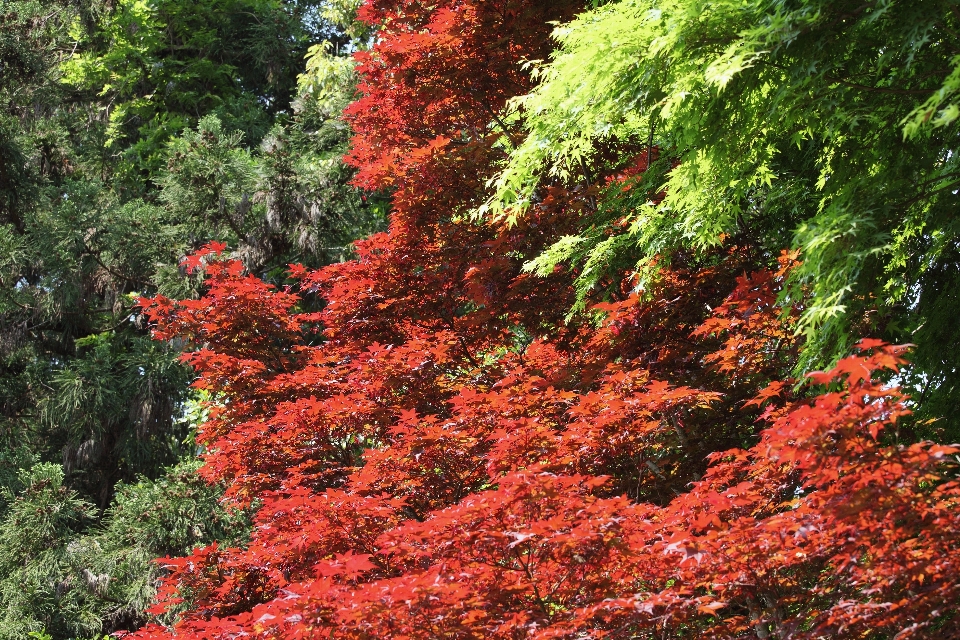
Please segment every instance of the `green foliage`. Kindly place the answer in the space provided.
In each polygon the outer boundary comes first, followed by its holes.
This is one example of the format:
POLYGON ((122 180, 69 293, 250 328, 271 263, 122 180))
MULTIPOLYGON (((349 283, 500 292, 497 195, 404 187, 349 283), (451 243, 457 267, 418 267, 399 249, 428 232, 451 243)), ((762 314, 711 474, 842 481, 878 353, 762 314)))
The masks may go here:
POLYGON ((266 273, 293 261, 316 265, 345 257, 350 242, 382 224, 382 214, 347 183, 352 173, 339 161, 350 133, 337 115, 354 91, 351 64, 338 57, 333 65, 348 70, 335 82, 320 81, 316 65, 306 72, 325 88, 322 101, 308 91, 296 94, 301 56, 320 38, 345 44, 344 28, 324 22, 323 11, 349 5, 277 0, 207 0, 203 2, 125 0, 103 4, 4 2, 0 35, 4 71, 0 94, 7 107, 0 121, 0 435, 37 453, 42 460, 63 462, 70 483, 105 509, 117 481, 131 481, 140 472, 152 477, 183 453, 184 427, 173 419, 185 397, 186 371, 176 363, 177 346, 153 344, 133 305, 138 294, 196 295, 199 281, 184 274, 178 262, 192 249, 210 240, 226 240, 251 268, 266 273), (297 113, 288 112, 295 94, 297 113))
POLYGON ((234 241, 246 238, 251 206, 250 198, 255 178, 253 162, 249 152, 240 146, 243 135, 240 131, 224 132, 220 119, 213 115, 202 118, 195 131, 187 129, 182 136, 171 141, 168 147, 167 169, 158 180, 161 187, 160 199, 178 219, 190 221, 194 229, 213 228, 234 232, 234 241))
POLYGON ((79 46, 63 67, 63 81, 95 104, 106 123, 106 151, 126 163, 120 169, 153 173, 163 165, 163 143, 204 114, 216 114, 231 129, 241 129, 249 140, 258 140, 266 133, 275 115, 287 109, 295 91, 298 64, 316 34, 311 34, 301 16, 312 4, 277 0, 119 0, 111 10, 105 11, 94 32, 85 38, 78 24, 73 30, 79 46))
POLYGON ((306 109, 326 115, 335 114, 342 110, 349 98, 356 81, 354 70, 354 63, 352 59, 335 55, 333 43, 326 41, 310 48, 307 54, 305 71, 298 78, 298 88, 301 98, 298 105, 301 112, 306 109))
POLYGON ((219 501, 222 491, 218 488, 207 484, 196 473, 201 464, 198 460, 189 460, 167 470, 167 474, 154 482, 141 477, 135 484, 121 486, 107 516, 103 536, 123 546, 142 546, 156 556, 181 555, 216 539, 227 545, 240 543, 247 536, 249 523, 245 513, 221 505, 219 501))
POLYGON ((161 201, 190 237, 205 237, 228 242, 251 270, 270 273, 293 261, 316 265, 342 259, 349 254, 349 243, 378 229, 383 224, 383 214, 348 183, 353 173, 342 161, 350 131, 335 117, 346 103, 342 92, 316 99, 305 94, 297 101, 304 111, 286 125, 276 124, 255 152, 241 147, 242 133, 225 131, 217 116, 208 116, 200 120, 196 131, 188 130, 169 144, 167 169, 158 179, 161 201))
POLYGON ((3 377, 8 381, 10 393, 5 395, 4 411, 9 437, 44 451, 43 458, 63 461, 72 479, 102 508, 108 503, 112 487, 118 480, 174 462, 180 448, 171 415, 184 394, 187 372, 176 363, 176 350, 152 342, 131 311, 134 293, 152 288, 151 275, 158 263, 176 263, 183 240, 177 227, 168 224, 168 212, 138 200, 121 203, 97 182, 69 179, 60 183, 56 200, 49 194, 25 219, 21 233, 8 225, 2 239, 11 250, 3 260, 4 300, 0 322, 5 331, 3 377))
POLYGON ((704 252, 724 242, 750 246, 771 258, 788 245, 800 248, 802 261, 785 296, 806 297, 801 323, 808 345, 802 369, 825 365, 849 350, 854 336, 871 335, 918 343, 915 361, 933 395, 954 388, 960 349, 954 329, 957 306, 950 290, 957 264, 957 188, 960 184, 955 95, 958 86, 955 7, 949 2, 785 2, 781 1, 626 0, 597 7, 555 30, 559 48, 549 63, 534 63, 541 84, 514 104, 514 118, 522 118, 527 134, 496 181, 497 196, 486 207, 496 215, 515 217, 536 201, 544 184, 590 180, 582 168, 602 159, 604 150, 619 142, 655 146, 654 164, 629 192, 611 188, 585 220, 580 234, 556 246, 529 267, 543 273, 565 260, 579 268, 581 301, 608 270, 630 263, 647 278, 676 251, 704 252))
POLYGON ((21 474, 20 482, 25 488, 16 498, 6 497, 12 503, 0 525, 0 571, 3 577, 0 587, 3 613, 0 619, 0 638, 19 638, 32 631, 44 631, 67 635, 83 634, 94 630, 94 617, 85 594, 74 594, 70 582, 63 582, 70 568, 66 541, 93 519, 95 511, 91 504, 81 499, 76 492, 63 486, 64 473, 58 465, 40 464, 21 474))
POLYGON ((42 400, 41 417, 49 437, 60 437, 63 441, 63 459, 75 486, 82 486, 103 506, 108 503, 112 486, 120 478, 129 477, 141 470, 152 470, 163 463, 172 464, 185 451, 181 443, 185 430, 173 420, 176 408, 183 399, 188 378, 183 368, 178 364, 176 351, 165 345, 151 344, 139 338, 111 332, 89 336, 75 342, 80 353, 52 375, 51 385, 56 392, 42 400))
POLYGON ((118 488, 116 498, 99 527, 85 528, 95 520, 94 507, 63 485, 64 475, 60 466, 43 463, 21 473, 20 483, 25 487, 16 497, 7 495, 12 504, 0 526, 0 603, 5 613, 0 620, 0 638, 21 638, 31 632, 47 633, 54 637, 89 637, 144 623, 144 611, 152 600, 162 568, 154 559, 166 555, 180 555, 216 540, 234 544, 244 541, 249 528, 248 514, 219 505, 220 489, 206 484, 196 474, 199 462, 189 461, 172 468, 156 482, 145 479, 118 488))
POLYGON ((357 12, 364 0, 324 0, 319 7, 319 13, 322 19, 341 30, 350 40, 350 44, 354 46, 362 46, 370 42, 374 29, 370 24, 357 19, 357 12))

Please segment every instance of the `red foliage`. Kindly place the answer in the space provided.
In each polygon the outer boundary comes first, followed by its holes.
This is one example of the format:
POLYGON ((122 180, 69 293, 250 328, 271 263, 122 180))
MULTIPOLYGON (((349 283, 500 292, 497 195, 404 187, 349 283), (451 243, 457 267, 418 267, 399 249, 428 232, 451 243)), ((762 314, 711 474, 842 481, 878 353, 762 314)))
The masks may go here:
MULTIPOLYGON (((170 560, 158 607, 187 607, 173 629, 148 626, 135 637, 222 638, 247 637, 430 638, 903 637, 954 637, 960 569, 960 496, 954 447, 898 442, 897 419, 907 412, 906 401, 887 380, 901 363, 901 349, 875 342, 799 388, 789 377, 800 345, 788 316, 775 303, 794 254, 768 269, 751 261, 748 251, 732 246, 701 265, 679 256, 650 289, 637 294, 627 273, 583 318, 566 323, 575 272, 540 278, 521 272, 521 264, 570 230, 589 202, 584 190, 550 187, 533 211, 513 228, 468 222, 460 215, 481 199, 504 133, 495 116, 506 99, 529 86, 517 61, 545 56, 549 24, 573 11, 567 3, 369 0, 363 15, 383 25, 377 47, 360 58, 364 97, 351 111, 360 184, 395 190, 391 230, 357 244, 357 259, 313 272, 291 268, 297 285, 279 291, 242 272, 239 263, 214 257, 223 247, 210 247, 188 261, 207 273, 207 292, 199 301, 142 300, 160 339, 181 339, 193 349, 185 356, 213 399, 211 419, 200 428, 208 478, 228 482, 230 499, 260 504, 251 541, 245 548, 201 548, 188 558, 170 560), (302 295, 324 299, 320 313, 300 313, 302 295)), ((643 170, 644 166, 596 177, 599 185, 643 170)))

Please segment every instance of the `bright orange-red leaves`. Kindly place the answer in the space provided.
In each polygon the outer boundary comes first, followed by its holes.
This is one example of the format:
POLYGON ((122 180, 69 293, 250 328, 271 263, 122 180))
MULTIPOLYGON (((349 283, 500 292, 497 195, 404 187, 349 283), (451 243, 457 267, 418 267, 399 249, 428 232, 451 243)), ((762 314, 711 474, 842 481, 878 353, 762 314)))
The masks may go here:
MULTIPOLYGON (((183 341, 200 386, 212 394, 211 418, 200 429, 207 478, 229 483, 228 498, 260 507, 246 548, 207 547, 184 559, 170 559, 158 606, 184 609, 174 628, 146 627, 134 637, 419 639, 955 637, 960 567, 960 488, 955 446, 900 443, 896 422, 907 413, 907 401, 886 380, 902 362, 902 348, 861 341, 858 354, 811 378, 829 391, 814 397, 790 378, 801 343, 776 301, 796 254, 769 265, 754 263, 748 249, 730 247, 702 262, 679 255, 642 296, 632 292, 631 274, 619 273, 588 313, 568 323, 575 273, 560 269, 545 279, 522 272, 522 264, 570 231, 590 204, 581 188, 545 187, 542 199, 516 227, 471 222, 462 214, 483 199, 507 132, 495 116, 506 100, 531 86, 518 61, 544 57, 550 48, 548 20, 562 19, 576 8, 565 2, 368 0, 360 14, 382 26, 376 47, 359 58, 363 97, 350 111, 359 184, 394 192, 391 229, 357 244, 357 259, 314 271, 291 267, 295 287, 278 291, 217 256, 224 247, 209 247, 186 262, 207 274, 205 295, 195 301, 141 300, 159 339, 183 341), (325 304, 317 313, 300 314, 301 295, 319 296, 325 304)), ((596 176, 598 185, 620 183, 646 168, 646 153, 636 148, 636 166, 596 176)))

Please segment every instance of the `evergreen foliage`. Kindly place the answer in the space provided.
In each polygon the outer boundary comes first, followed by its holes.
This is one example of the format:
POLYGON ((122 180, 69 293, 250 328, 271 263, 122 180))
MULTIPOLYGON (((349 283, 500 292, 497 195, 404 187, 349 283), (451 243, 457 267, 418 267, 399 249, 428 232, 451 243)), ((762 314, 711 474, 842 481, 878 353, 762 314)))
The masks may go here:
MULTIPOLYGON (((176 364, 176 348, 150 343, 132 308, 134 295, 159 291, 186 296, 197 290, 177 266, 189 249, 211 239, 230 241, 251 268, 265 271, 292 261, 319 264, 346 256, 348 242, 377 226, 381 212, 347 184, 350 174, 340 161, 349 130, 335 118, 352 90, 352 74, 341 72, 320 100, 297 90, 299 60, 315 37, 342 32, 320 19, 310 3, 250 2, 137 2, 77 6, 21 2, 4 4, 4 97, 9 125, 4 127, 2 256, 0 260, 3 426, 8 443, 27 443, 45 459, 62 462, 72 482, 104 509, 116 482, 172 464, 183 451, 175 416, 184 397, 187 372, 176 364), (159 91, 172 82, 178 90, 159 91)), ((314 68, 309 77, 324 77, 314 68)))
POLYGON ((156 559, 163 556, 184 554, 213 541, 240 542, 245 534, 245 513, 220 506, 221 489, 206 483, 196 473, 198 462, 185 462, 173 468, 155 482, 142 478, 134 484, 118 486, 117 496, 99 524, 95 507, 65 485, 63 469, 57 465, 43 462, 21 472, 19 481, 23 488, 15 497, 8 493, 9 506, 0 524, 0 595, 5 609, 0 621, 0 638, 18 639, 39 631, 55 637, 95 637, 119 629, 134 628, 146 620, 145 613, 156 593, 156 583, 163 571, 156 559))

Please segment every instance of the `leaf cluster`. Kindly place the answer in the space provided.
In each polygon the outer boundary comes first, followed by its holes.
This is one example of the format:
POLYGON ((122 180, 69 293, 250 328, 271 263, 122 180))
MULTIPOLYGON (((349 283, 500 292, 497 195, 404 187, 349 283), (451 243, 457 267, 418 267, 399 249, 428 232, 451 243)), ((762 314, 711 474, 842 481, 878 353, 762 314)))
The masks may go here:
MULTIPOLYGON (((860 334, 918 343, 915 362, 929 386, 918 385, 918 395, 952 394, 954 365, 943 349, 955 339, 946 318, 951 312, 956 236, 953 213, 957 194, 955 6, 945 2, 721 2, 628 0, 596 7, 555 30, 558 47, 547 62, 531 62, 539 83, 533 91, 512 101, 512 115, 522 121, 525 136, 493 183, 496 193, 483 210, 512 220, 533 208, 551 183, 589 182, 613 141, 646 141, 652 166, 626 194, 620 185, 600 189, 597 206, 576 231, 530 265, 541 272, 563 262, 581 267, 581 300, 596 284, 597 273, 630 265, 645 280, 677 250, 700 253, 732 240, 773 256, 786 245, 800 249, 802 261, 786 294, 794 300, 807 293, 800 325, 808 344, 799 372, 828 364, 847 352, 860 334)), ((616 161, 627 165, 631 158, 622 152, 616 161)))
POLYGON ((245 513, 220 506, 221 491, 196 477, 197 464, 188 462, 170 469, 157 482, 142 478, 136 483, 119 487, 117 497, 98 525, 96 508, 64 484, 65 475, 61 467, 43 462, 20 474, 21 491, 6 495, 9 505, 0 524, 0 557, 3 563, 0 592, 5 611, 0 621, 0 638, 24 638, 28 632, 46 633, 56 637, 90 637, 141 623, 163 569, 155 561, 158 556, 185 553, 214 539, 241 540, 245 534, 245 513))

